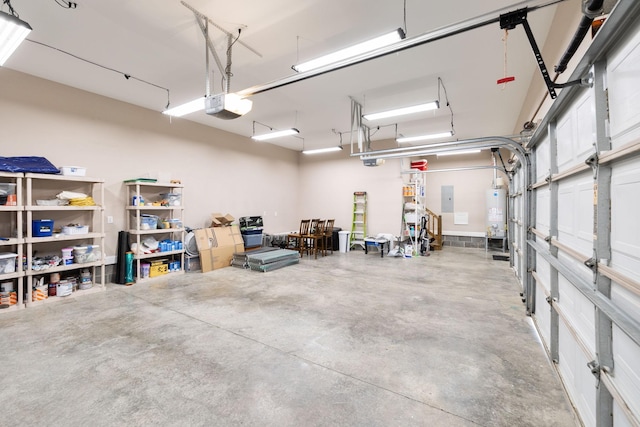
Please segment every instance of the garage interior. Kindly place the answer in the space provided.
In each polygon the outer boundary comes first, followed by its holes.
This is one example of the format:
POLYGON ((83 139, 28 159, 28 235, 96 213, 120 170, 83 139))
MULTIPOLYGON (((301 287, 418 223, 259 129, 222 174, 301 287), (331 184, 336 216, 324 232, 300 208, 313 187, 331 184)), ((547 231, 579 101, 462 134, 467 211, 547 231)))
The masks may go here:
POLYGON ((7 423, 25 425, 159 425, 536 425, 639 426, 640 418, 640 233, 633 213, 638 208, 640 127, 640 6, 633 1, 493 1, 434 5, 405 0, 381 4, 278 0, 232 4, 207 0, 124 2, 3 0, 0 12, 28 24, 33 29, 0 69, 0 154, 2 161, 23 156, 45 157, 63 175, 1 169, 0 189, 17 189, 0 209, 0 251, 12 257, 0 282, 18 296, 0 310, 0 330, 8 374, 0 382, 7 423), (238 236, 239 219, 260 217, 263 236, 258 248, 248 246, 245 232, 232 251, 253 256, 299 230, 302 219, 331 218, 343 232, 331 251, 318 251, 319 239, 298 251, 288 239, 279 250, 295 253, 296 263, 272 271, 237 268, 220 255, 222 232, 238 236), (142 266, 163 254, 136 252, 148 236, 167 233, 181 245, 167 250, 178 271, 146 279, 142 266), (93 243, 101 250, 91 265, 63 264, 45 273, 35 269, 37 258, 70 245, 93 243), (308 71, 301 70, 303 62, 391 31, 400 41, 308 71), (96 207, 48 207, 35 201, 64 183, 90 186, 96 207), (92 291, 39 298, 39 287, 55 273, 89 274, 94 278, 92 291), (92 217, 90 236, 38 235, 34 223, 70 221, 73 212, 92 217), (170 230, 141 228, 143 213, 171 212, 180 225, 170 230), (374 119, 369 114, 438 100, 438 108, 401 117, 374 119), (201 230, 211 230, 209 247, 192 261, 182 246, 201 230), (143 194, 179 191, 176 206, 138 204, 143 194), (259 134, 295 128, 294 134, 260 143, 259 134), (194 99, 198 108, 181 117, 171 111, 194 99), (251 109, 240 114, 231 103, 238 98, 251 109), (406 143, 401 139, 439 133, 438 137, 406 143), (356 196, 366 194, 366 209, 357 206, 356 196), (491 195, 503 199, 499 207, 488 206, 491 195), (419 212, 438 226, 419 224, 419 212), (65 176, 79 167, 87 177, 65 176), (127 250, 134 261, 124 268, 127 250), (128 230, 126 249, 119 239, 128 230))

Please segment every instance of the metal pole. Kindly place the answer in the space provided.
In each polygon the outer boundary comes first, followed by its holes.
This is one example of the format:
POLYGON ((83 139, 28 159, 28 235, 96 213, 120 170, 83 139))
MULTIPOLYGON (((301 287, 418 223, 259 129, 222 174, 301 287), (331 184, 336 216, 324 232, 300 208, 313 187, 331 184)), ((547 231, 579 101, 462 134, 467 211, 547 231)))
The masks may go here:
MULTIPOLYGON (((611 163, 603 164, 597 164, 593 165, 595 171, 594 182, 594 234, 593 249, 595 265, 594 272, 594 281, 597 291, 607 298, 611 299, 611 279, 598 273, 597 268, 598 261, 608 266, 611 255, 611 187, 612 167, 611 163)), ((593 66, 594 82, 593 92, 595 101, 596 131, 596 158, 602 152, 611 150, 611 141, 607 134, 606 127, 608 119, 608 110, 607 89, 605 85, 606 69, 606 61, 600 61, 593 66)), ((612 325, 611 320, 597 307, 595 312, 596 358, 595 362, 601 370, 606 369, 608 374, 614 374, 614 367, 612 325)), ((613 398, 609 390, 598 380, 596 395, 596 421, 598 426, 609 427, 613 426, 613 398)), ((603 374, 598 372, 597 377, 603 374)))

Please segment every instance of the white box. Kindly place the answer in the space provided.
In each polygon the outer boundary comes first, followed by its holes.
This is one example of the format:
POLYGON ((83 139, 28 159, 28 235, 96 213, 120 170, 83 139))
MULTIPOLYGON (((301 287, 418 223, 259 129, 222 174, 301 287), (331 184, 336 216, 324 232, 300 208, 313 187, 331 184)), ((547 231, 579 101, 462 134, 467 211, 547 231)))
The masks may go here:
POLYGON ((18 255, 14 253, 0 253, 0 274, 14 273, 16 270, 15 262, 16 264, 16 259, 18 255))
POLYGON ((62 166, 60 168, 62 175, 69 176, 85 176, 86 174, 86 168, 84 167, 72 166, 62 166))

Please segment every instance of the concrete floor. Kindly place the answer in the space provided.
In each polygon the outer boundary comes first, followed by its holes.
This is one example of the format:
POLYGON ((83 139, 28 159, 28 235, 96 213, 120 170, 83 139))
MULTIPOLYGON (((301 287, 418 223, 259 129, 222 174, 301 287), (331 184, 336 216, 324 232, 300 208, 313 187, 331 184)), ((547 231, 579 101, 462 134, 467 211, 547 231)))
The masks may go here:
POLYGON ((0 315, 1 365, 4 371, 0 379, 0 424, 27 426, 219 426, 232 425, 291 426, 578 426, 570 405, 519 298, 519 288, 507 261, 495 261, 481 249, 447 248, 428 257, 408 259, 381 257, 361 251, 338 253, 316 260, 306 258, 298 265, 262 274, 231 267, 209 273, 171 276, 128 287, 109 285, 108 291, 0 315))

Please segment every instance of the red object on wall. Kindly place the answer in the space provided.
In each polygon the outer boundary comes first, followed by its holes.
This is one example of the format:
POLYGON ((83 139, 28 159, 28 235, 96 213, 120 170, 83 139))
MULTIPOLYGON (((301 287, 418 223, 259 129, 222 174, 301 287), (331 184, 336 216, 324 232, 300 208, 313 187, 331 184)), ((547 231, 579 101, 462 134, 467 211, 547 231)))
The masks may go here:
POLYGON ((497 80, 497 84, 502 84, 514 81, 515 79, 515 77, 513 76, 508 76, 510 77, 505 77, 497 80))
POLYGON ((428 167, 428 161, 424 159, 420 160, 414 161, 411 162, 411 169, 416 169, 422 171, 426 171, 428 167))

